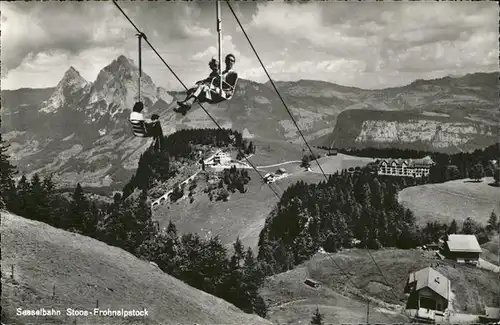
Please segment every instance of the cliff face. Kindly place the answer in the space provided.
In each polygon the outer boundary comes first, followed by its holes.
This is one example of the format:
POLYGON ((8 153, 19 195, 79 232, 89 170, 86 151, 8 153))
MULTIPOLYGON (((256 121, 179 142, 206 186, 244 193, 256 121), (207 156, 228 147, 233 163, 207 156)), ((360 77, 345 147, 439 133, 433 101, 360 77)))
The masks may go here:
POLYGON ((342 148, 354 147, 358 148, 365 147, 394 147, 407 149, 440 151, 445 152, 454 152, 467 151, 485 147, 494 143, 499 140, 498 127, 481 123, 468 119, 458 119, 443 115, 431 116, 412 112, 357 110, 355 111, 345 111, 338 116, 336 128, 333 133, 319 141, 319 145, 332 146, 342 148))

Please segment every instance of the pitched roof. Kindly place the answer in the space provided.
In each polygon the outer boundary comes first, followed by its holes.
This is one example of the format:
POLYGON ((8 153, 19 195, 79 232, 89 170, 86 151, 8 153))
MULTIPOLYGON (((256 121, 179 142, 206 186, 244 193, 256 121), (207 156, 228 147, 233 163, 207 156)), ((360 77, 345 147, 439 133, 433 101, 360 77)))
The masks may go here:
POLYGON ((430 165, 434 164, 433 160, 428 156, 425 157, 420 159, 400 159, 402 158, 396 159, 382 159, 377 163, 381 164, 385 161, 389 167, 390 166, 394 163, 398 166, 402 166, 404 162, 408 167, 412 167, 416 168, 421 167, 430 167, 430 165))
POLYGON ((481 253, 482 251, 480 246, 475 235, 454 234, 450 234, 448 238, 447 244, 450 251, 453 252, 472 252, 481 253))
POLYGON ((416 282, 415 290, 417 291, 427 287, 439 295, 449 301, 450 287, 450 281, 443 275, 437 271, 430 267, 428 267, 409 274, 408 283, 416 282))

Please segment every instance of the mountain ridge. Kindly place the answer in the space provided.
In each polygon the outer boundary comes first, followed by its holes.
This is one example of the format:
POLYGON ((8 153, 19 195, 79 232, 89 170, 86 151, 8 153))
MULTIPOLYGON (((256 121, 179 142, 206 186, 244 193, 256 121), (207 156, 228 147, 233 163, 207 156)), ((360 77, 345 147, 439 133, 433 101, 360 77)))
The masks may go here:
MULTIPOLYGON (((101 182, 107 175, 117 187, 129 179, 141 153, 148 146, 149 140, 132 137, 127 115, 137 98, 138 69, 133 60, 121 55, 101 69, 94 82, 85 81, 73 66, 68 69, 56 88, 47 88, 43 90, 28 90, 2 91, 3 120, 2 131, 13 144, 9 152, 22 172, 29 174, 36 172, 60 174, 61 180, 71 180, 66 185, 72 187, 77 180, 86 186, 108 186, 101 182), (88 160, 102 162, 95 165, 88 160)), ((386 114, 447 114, 450 124, 469 116, 472 124, 489 124, 500 119, 493 109, 498 101, 498 87, 489 83, 497 79, 498 73, 477 73, 458 78, 445 77, 427 81, 415 81, 407 86, 380 90, 370 90, 333 84, 329 82, 304 79, 296 81, 274 81, 304 135, 308 140, 336 138, 339 132, 337 120, 345 111, 367 110, 382 111, 386 114)), ((222 127, 236 129, 251 137, 298 143, 303 143, 301 137, 270 82, 260 83, 240 78, 233 99, 216 105, 203 105, 222 127)), ((171 111, 176 101, 184 97, 184 92, 170 91, 156 85, 148 74, 144 71, 141 86, 146 116, 154 112, 159 114, 164 133, 168 134, 186 128, 214 128, 214 124, 202 109, 195 105, 185 117, 171 111)), ((455 150, 456 139, 450 139, 449 144, 430 145, 428 149, 446 151, 455 150)), ((490 145, 491 139, 472 134, 473 148, 490 145)), ((412 142, 390 143, 395 146, 412 146, 412 142)), ((372 125, 372 134, 380 131, 372 125)), ((432 119, 422 115, 421 119, 432 119)), ((357 120, 356 125, 365 123, 357 120)), ((355 146, 365 145, 362 141, 355 146)), ((465 146, 459 150, 469 150, 465 146)), ((347 132, 341 138, 351 134, 347 132)))

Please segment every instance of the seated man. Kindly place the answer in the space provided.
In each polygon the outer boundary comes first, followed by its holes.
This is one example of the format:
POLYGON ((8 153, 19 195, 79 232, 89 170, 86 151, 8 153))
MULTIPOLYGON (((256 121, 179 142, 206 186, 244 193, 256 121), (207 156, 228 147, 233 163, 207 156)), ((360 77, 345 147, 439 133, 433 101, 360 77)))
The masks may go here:
POLYGON ((188 93, 187 98, 183 101, 179 101, 180 108, 179 111, 184 115, 190 108, 196 99, 199 103, 206 102, 210 102, 213 97, 219 97, 219 99, 224 100, 229 98, 233 95, 238 75, 232 68, 235 62, 235 56, 232 54, 228 54, 225 59, 226 68, 222 73, 222 89, 220 89, 220 78, 214 78, 210 84, 202 83, 198 85, 194 92, 188 93))
POLYGON ((152 114, 151 120, 145 119, 142 113, 144 106, 142 102, 136 102, 130 115, 129 119, 132 125, 134 134, 135 136, 144 137, 154 137, 154 145, 155 149, 160 149, 160 142, 163 138, 163 134, 158 114, 152 114))

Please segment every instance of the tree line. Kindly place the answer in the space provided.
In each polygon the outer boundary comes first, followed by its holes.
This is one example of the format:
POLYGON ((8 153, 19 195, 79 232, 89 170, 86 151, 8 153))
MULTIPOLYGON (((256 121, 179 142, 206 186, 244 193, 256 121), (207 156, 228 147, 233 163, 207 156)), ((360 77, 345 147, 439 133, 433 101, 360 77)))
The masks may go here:
POLYGON ((500 223, 498 217, 494 211, 492 211, 489 217, 487 224, 485 225, 469 217, 464 220, 460 227, 454 218, 450 223, 435 221, 428 221, 420 233, 420 242, 423 244, 435 243, 446 235, 449 234, 463 234, 476 235, 479 243, 481 245, 489 241, 492 234, 496 233, 500 233, 500 223))

